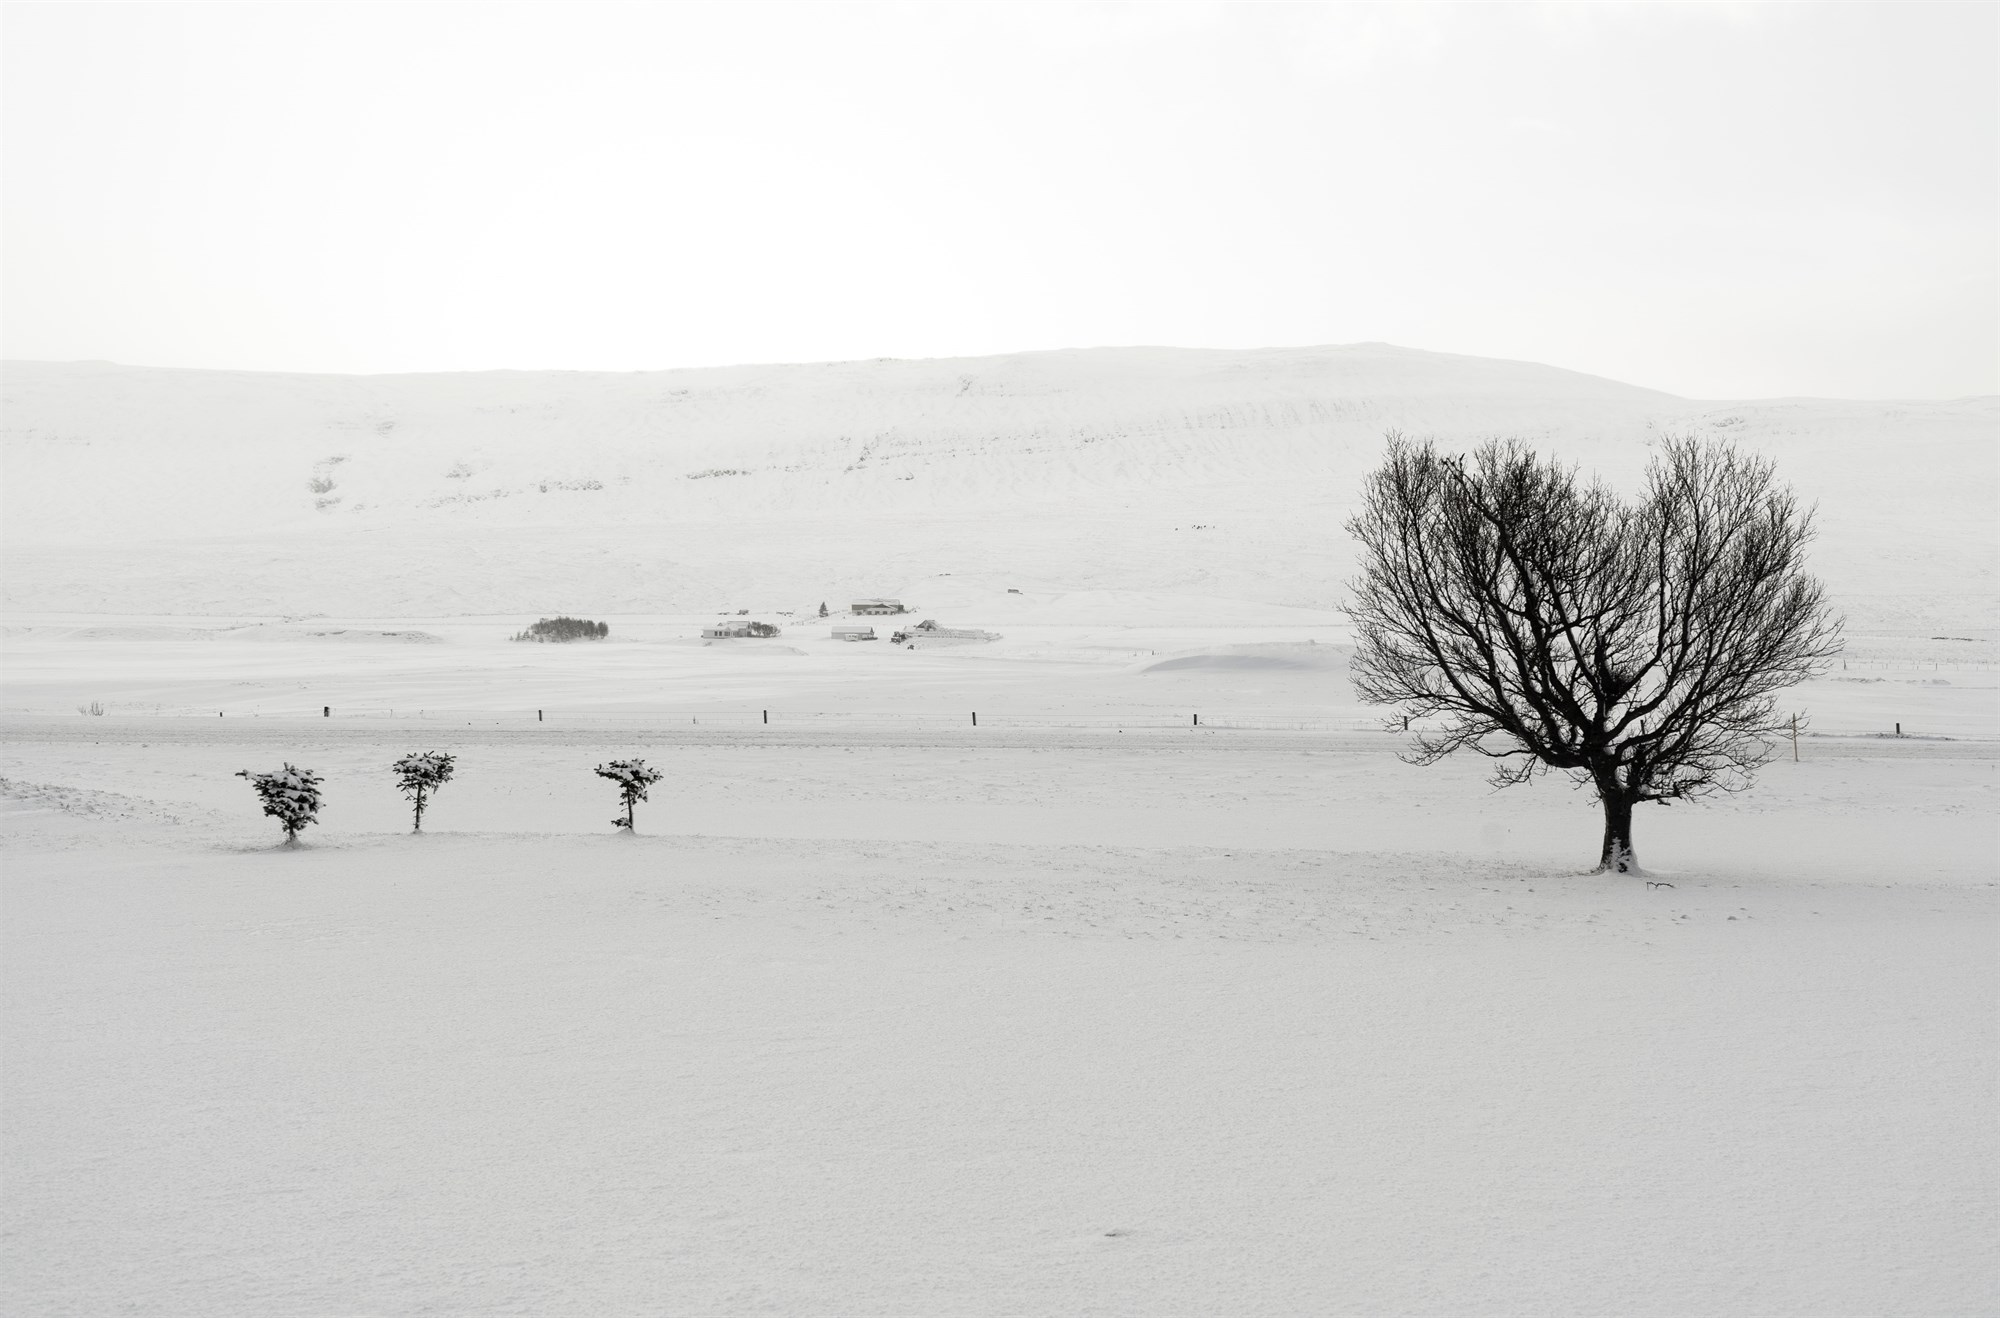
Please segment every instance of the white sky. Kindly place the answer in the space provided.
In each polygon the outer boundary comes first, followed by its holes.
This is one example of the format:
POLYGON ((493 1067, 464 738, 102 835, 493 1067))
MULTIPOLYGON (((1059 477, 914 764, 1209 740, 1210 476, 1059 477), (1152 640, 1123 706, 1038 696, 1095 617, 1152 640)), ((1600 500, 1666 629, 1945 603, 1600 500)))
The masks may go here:
POLYGON ((1536 360, 1696 396, 1948 396, 1999 391, 2000 5, 1373 5, 629 5, 11 4, 4 13, 4 354, 12 357, 312 371, 657 367, 1135 344, 1235 347, 1384 340, 1421 348, 1536 360))

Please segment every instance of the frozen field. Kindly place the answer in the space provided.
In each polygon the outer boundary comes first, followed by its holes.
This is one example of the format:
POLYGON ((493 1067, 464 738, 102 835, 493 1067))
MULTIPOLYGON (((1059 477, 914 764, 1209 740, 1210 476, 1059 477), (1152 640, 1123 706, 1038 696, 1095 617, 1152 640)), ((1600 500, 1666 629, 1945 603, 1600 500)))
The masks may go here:
POLYGON ((1409 768, 1348 695, 1337 619, 1266 612, 1205 630, 1171 626, 1165 610, 1114 629, 1017 618, 983 654, 832 645, 808 627, 763 648, 690 643, 685 618, 618 619, 602 646, 509 646, 494 620, 177 620, 14 615, 3 648, 8 1277, 16 1310, 41 1314, 798 1313, 885 1314, 1989 1314, 2000 1301, 1995 999, 2000 998, 2000 711, 1980 644, 1858 640, 1850 668, 1800 693, 1818 728, 1743 798, 1640 813, 1640 856, 1671 889, 1586 874, 1600 827, 1591 803, 1557 782, 1493 795, 1470 764, 1409 768), (302 848, 284 851, 235 772, 286 759, 323 772, 330 802, 302 848), (414 837, 385 765, 416 748, 457 752, 461 771, 414 837), (631 838, 612 835, 615 797, 590 766, 631 753, 666 769, 631 838))
POLYGON ((0 918, 4 919, 5 1308, 34 1315, 802 1314, 855 1315, 1988 1315, 1999 1312, 2000 660, 1996 401, 1699 403, 1545 367, 1366 345, 1231 353, 1138 349, 700 371, 332 377, 9 363, 0 436, 0 918), (1513 433, 1630 489, 1660 433, 1709 434, 1771 458, 1821 514, 1812 564, 1852 623, 1845 664, 1795 692, 1811 722, 1743 797, 1637 814, 1638 856, 1663 886, 1590 875, 1602 828, 1593 802, 1558 780, 1495 795, 1473 762, 1412 769, 1348 685, 1343 522, 1391 427, 1456 443, 1513 433), (992 644, 919 651, 833 641, 817 609, 888 593, 944 625, 997 632, 992 644), (290 761, 326 776, 322 822, 288 851, 236 772, 290 761), (432 749, 460 763, 415 837, 386 766, 432 749), (667 773, 625 837, 596 763, 635 754, 667 773), (610 621, 608 641, 535 647, 505 638, 558 611, 610 621), (701 642, 718 614, 782 625, 774 640, 701 642))

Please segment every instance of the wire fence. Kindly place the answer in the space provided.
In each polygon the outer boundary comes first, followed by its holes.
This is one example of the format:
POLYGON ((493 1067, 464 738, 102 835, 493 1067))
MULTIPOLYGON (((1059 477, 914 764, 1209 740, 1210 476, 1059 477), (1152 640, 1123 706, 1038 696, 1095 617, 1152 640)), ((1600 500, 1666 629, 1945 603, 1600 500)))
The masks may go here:
POLYGON ((369 707, 325 706, 316 709, 282 710, 109 709, 114 714, 170 717, 365 720, 495 724, 582 728, 715 729, 940 731, 953 729, 976 730, 1166 731, 1379 732, 1387 725, 1379 718, 1276 712, 1206 714, 1157 710, 1099 713, 1051 711, 809 711, 702 707, 671 709, 534 709, 369 707))
POLYGON ((1967 672, 1990 673, 2000 672, 2000 661, 1992 662, 1962 661, 1957 662, 1900 660, 1876 660, 1855 659, 1841 661, 1826 677, 1837 679, 1844 672, 1861 670, 1870 671, 1889 671, 1923 673, 1948 672, 1967 672))
MULTIPOLYGON (((213 709, 121 702, 78 709, 86 715, 108 715, 117 720, 171 720, 182 724, 295 726, 302 723, 362 733, 369 723, 507 732, 684 734, 705 741, 724 734, 765 739, 867 743, 909 736, 977 737, 982 733, 1069 733, 1090 739, 1124 733, 1173 734, 1420 734, 1443 726, 1434 720, 1411 720, 1328 711, 1261 709, 1208 713, 1154 709, 1102 710, 852 710, 824 711, 728 706, 545 708, 337 706, 213 709)), ((1984 719, 1945 718, 1945 726, 1929 726, 1921 716, 1867 723, 1845 710, 1834 722, 1816 718, 1799 726, 1799 738, 1991 739, 1995 734, 1984 719)), ((15 709, 0 713, 45 717, 58 711, 15 709)), ((1787 741, 1790 733, 1781 729, 1774 740, 1787 741)), ((93 716, 81 721, 99 727, 93 716)))

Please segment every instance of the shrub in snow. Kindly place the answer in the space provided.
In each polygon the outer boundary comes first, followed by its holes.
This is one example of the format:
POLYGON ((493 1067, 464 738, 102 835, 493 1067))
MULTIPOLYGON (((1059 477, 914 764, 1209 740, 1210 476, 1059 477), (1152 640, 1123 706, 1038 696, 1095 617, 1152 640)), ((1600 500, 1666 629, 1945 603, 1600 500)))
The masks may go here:
POLYGON ((753 637, 774 637, 780 635, 780 627, 759 621, 754 621, 746 625, 748 634, 753 637))
POLYGON ((414 831, 421 831, 421 820, 429 798, 453 776, 454 758, 450 753, 428 752, 405 755, 390 767, 397 774, 399 790, 414 801, 414 831))
POLYGON ((617 760, 596 766, 595 774, 612 781, 619 787, 625 814, 611 821, 617 826, 629 830, 633 829, 633 810, 636 802, 647 799, 647 788, 664 777, 661 771, 647 767, 643 759, 617 760))
POLYGON ((553 618, 543 618, 512 638, 517 641, 552 642, 565 642, 577 640, 599 640, 608 636, 608 624, 564 616, 553 618))
POLYGON ((297 833, 307 825, 315 822, 321 804, 320 777, 311 770, 297 768, 287 763, 279 771, 267 773, 240 770, 237 775, 250 781, 262 803, 264 815, 276 818, 285 830, 287 845, 295 844, 297 833))

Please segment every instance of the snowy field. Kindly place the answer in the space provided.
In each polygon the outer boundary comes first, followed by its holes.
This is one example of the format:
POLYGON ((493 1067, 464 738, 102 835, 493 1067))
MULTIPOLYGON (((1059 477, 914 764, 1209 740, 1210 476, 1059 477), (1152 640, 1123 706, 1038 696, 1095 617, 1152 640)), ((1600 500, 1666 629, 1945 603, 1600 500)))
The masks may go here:
POLYGON ((1964 1315, 2000 1313, 2000 662, 1996 402, 1702 404, 1543 367, 1361 346, 1248 353, 1106 352, 619 375, 552 373, 350 379, 17 363, 7 367, 0 604, 0 917, 4 917, 5 1308, 35 1315, 630 1314, 1964 1315), (1592 875, 1602 825, 1592 800, 1557 780, 1495 794, 1474 762, 1412 768, 1348 684, 1343 520, 1389 426, 1456 440, 1514 432, 1632 487, 1652 435, 1688 429, 1770 455, 1822 512, 1813 563, 1852 622, 1845 663, 1794 693, 1810 722, 1741 797, 1637 812, 1636 845, 1654 883, 1592 875), (889 593, 945 625, 997 632, 990 644, 915 651, 830 637, 845 601, 889 593), (289 850, 236 772, 293 762, 325 775, 322 821, 289 850), (416 837, 387 765, 429 749, 460 757, 416 837), (636 754, 666 772, 626 837, 596 763, 636 754), (508 636, 558 611, 609 621, 604 642, 526 646, 508 636), (717 615, 773 621, 780 637, 702 643, 717 615))
POLYGON ((1818 727, 1742 798, 1639 815, 1641 857, 1671 889, 1589 875, 1599 825, 1592 803, 1557 782, 1492 794, 1472 763, 1410 768, 1347 692, 1338 619, 1270 613, 1226 629, 1013 627, 997 646, 929 653, 822 641, 820 623, 768 642, 691 642, 685 618, 612 618, 613 642, 514 646, 498 620, 186 620, 17 617, 4 644, 8 1274, 18 1311, 45 1314, 613 1313, 1990 1314, 2000 1198, 1995 1130, 2000 702, 1983 648, 1882 641, 1802 696, 1818 727), (235 772, 289 760, 327 776, 323 822, 288 852, 235 772), (456 752, 460 772, 414 837, 385 766, 417 748, 456 752), (633 753, 667 770, 628 838, 593 764, 633 753))

